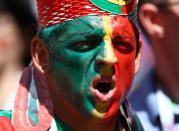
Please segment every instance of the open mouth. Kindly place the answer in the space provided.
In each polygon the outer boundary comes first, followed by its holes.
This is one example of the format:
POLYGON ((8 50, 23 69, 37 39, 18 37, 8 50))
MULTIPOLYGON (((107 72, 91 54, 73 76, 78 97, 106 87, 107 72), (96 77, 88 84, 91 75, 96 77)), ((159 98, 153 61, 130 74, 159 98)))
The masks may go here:
POLYGON ((95 86, 94 84, 94 89, 96 89, 101 93, 104 95, 108 93, 111 88, 111 82, 98 82, 95 86))
POLYGON ((114 96, 114 95, 116 91, 116 81, 115 77, 109 78, 104 78, 100 76, 96 76, 93 80, 90 89, 92 93, 95 97, 96 98, 100 101, 103 102, 107 102, 111 101, 114 96))

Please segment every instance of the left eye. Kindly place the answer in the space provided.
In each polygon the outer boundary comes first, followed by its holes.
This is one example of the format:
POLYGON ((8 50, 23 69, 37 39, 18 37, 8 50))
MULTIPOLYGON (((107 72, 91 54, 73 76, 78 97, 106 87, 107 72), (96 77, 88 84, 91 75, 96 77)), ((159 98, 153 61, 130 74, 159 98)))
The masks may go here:
POLYGON ((129 43, 121 42, 113 42, 114 47, 122 53, 129 53, 133 50, 133 46, 129 43))

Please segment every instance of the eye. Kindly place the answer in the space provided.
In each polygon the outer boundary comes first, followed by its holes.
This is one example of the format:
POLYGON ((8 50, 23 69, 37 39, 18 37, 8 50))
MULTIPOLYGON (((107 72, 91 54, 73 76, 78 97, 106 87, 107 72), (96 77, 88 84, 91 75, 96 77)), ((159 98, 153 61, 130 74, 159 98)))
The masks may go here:
POLYGON ((86 43, 82 43, 84 42, 80 43, 76 43, 71 46, 71 48, 75 51, 82 51, 80 52, 87 51, 90 47, 90 45, 86 43))
POLYGON ((86 52, 91 50, 97 46, 97 44, 89 41, 84 41, 86 42, 82 42, 72 43, 74 44, 70 45, 70 49, 77 52, 86 52))
POLYGON ((98 44, 99 46, 102 40, 101 37, 93 36, 87 36, 89 37, 85 36, 87 37, 83 40, 79 41, 77 40, 76 42, 72 42, 69 47, 71 50, 78 52, 86 52, 92 50, 98 46, 98 44))
POLYGON ((118 42, 114 41, 113 44, 114 48, 115 48, 122 53, 129 53, 133 50, 133 46, 129 43, 124 42, 120 42, 116 41, 118 42))

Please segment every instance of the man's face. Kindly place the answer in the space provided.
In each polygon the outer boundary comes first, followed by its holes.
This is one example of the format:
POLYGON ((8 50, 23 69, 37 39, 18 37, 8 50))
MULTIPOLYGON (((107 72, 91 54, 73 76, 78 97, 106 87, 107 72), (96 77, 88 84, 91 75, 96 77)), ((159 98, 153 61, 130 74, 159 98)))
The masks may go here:
POLYGON ((118 108, 118 105, 122 103, 128 92, 135 73, 136 40, 132 25, 128 19, 124 17, 96 16, 88 16, 67 22, 45 29, 47 31, 51 31, 51 35, 52 43, 55 45, 52 47, 53 53, 50 53, 50 74, 54 88, 59 96, 68 103, 69 103, 72 108, 86 118, 92 120, 93 118, 108 119, 115 114, 118 108))

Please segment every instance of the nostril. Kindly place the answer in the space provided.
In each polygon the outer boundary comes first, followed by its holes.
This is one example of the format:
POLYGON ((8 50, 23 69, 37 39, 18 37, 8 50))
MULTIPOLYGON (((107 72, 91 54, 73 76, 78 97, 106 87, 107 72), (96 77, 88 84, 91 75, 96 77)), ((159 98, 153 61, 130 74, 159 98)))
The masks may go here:
POLYGON ((104 57, 103 59, 101 56, 97 56, 96 60, 96 64, 102 64, 103 62, 104 57))

